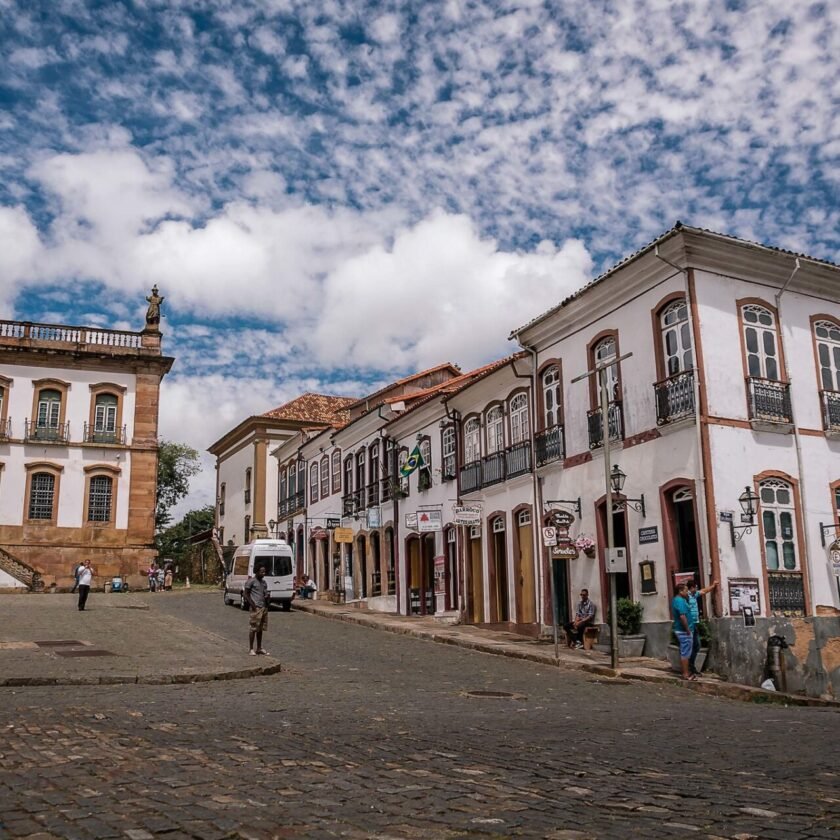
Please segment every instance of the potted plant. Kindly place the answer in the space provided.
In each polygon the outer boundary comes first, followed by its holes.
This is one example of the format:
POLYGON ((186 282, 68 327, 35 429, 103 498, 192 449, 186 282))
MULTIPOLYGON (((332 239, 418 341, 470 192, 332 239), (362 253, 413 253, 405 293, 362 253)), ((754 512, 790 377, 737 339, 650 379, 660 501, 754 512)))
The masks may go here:
POLYGON ((589 535, 581 534, 575 539, 574 544, 578 551, 582 551, 587 557, 592 558, 595 554, 595 542, 589 535))
POLYGON ((629 598, 620 598, 617 602, 617 622, 619 641, 619 656, 623 658, 632 657, 639 657, 643 655, 646 637, 640 633, 641 629, 643 608, 641 604, 629 598))
MULTIPOLYGON (((701 619, 698 624, 701 646, 695 661, 695 667, 698 672, 702 672, 704 668, 712 638, 712 624, 706 619, 701 619)), ((681 672, 681 665, 679 652, 679 648, 673 628, 670 635, 670 643, 668 649, 668 660, 673 670, 681 672)))

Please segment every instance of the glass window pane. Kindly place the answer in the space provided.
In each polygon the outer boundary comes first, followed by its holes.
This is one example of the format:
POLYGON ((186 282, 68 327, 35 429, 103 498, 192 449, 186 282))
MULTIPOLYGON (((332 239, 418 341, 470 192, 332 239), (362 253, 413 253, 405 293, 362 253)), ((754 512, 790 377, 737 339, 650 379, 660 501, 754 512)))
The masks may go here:
POLYGON ((667 355, 674 355, 677 351, 677 347, 676 334, 675 330, 668 330, 665 334, 665 347, 667 355))
POLYGON ((782 539, 791 540, 793 537, 793 532, 792 517, 790 512, 784 511, 780 513, 779 521, 782 539))
POLYGON ((760 361, 757 355, 752 354, 748 356, 748 372, 751 377, 761 377, 761 368, 760 361))
POLYGON ((745 330, 746 347, 749 353, 758 353, 758 335, 755 329, 749 328, 745 330))
POLYGON ((775 514, 771 511, 763 511, 763 521, 765 536, 766 539, 771 540, 776 539, 777 534, 775 514))
POLYGON ((775 492, 773 488, 766 486, 762 486, 760 489, 760 493, 761 501, 766 504, 772 504, 775 500, 775 492))
POLYGON ((762 310, 758 315, 758 320, 760 324, 767 326, 772 326, 773 322, 772 316, 766 311, 762 310))
POLYGON ((751 323, 755 323, 757 320, 757 316, 755 311, 747 309, 745 309, 743 313, 743 317, 746 322, 751 323))
POLYGON ((677 356, 672 356, 668 358, 667 367, 667 372, 669 376, 673 376, 680 372, 679 357, 677 356))
POLYGON ((683 348, 691 348, 691 340, 690 329, 688 323, 685 323, 681 329, 681 339, 683 348))
POLYGON ((796 560, 794 543, 790 541, 785 541, 783 544, 783 561, 785 569, 790 570, 796 569, 796 560))
POLYGON ((825 324, 818 324, 815 329, 815 332, 818 338, 827 338, 829 334, 829 330, 825 324))
POLYGON ((834 385, 833 380, 833 375, 831 369, 824 366, 821 370, 821 382, 823 389, 828 390, 833 390, 834 385))
POLYGON ((829 349, 828 345, 819 342, 818 347, 818 353, 819 361, 820 365, 824 366, 828 366, 830 363, 830 356, 829 349))
POLYGON ((779 570, 779 561, 777 544, 773 541, 767 541, 765 544, 766 564, 769 570, 779 570))
POLYGON ((767 379, 772 380, 778 380, 778 367, 775 359, 767 358, 766 361, 766 375, 767 379))
POLYGON ((776 492, 776 499, 779 504, 788 505, 791 501, 791 497, 790 490, 784 487, 779 487, 776 492))
POLYGON ((840 346, 835 346, 833 349, 833 363, 836 368, 840 368, 840 346))
POLYGON ((772 332, 766 331, 763 334, 763 344, 765 353, 769 356, 775 356, 776 353, 775 336, 772 332))

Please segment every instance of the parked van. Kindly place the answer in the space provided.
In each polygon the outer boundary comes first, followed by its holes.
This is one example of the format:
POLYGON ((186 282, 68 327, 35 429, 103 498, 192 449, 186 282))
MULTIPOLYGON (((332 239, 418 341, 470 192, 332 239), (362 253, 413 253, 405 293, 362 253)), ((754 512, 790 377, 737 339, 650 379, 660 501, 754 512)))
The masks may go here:
POLYGON ((286 611, 291 609, 292 600, 295 596, 293 569, 293 552, 291 547, 283 540, 259 539, 237 548, 225 578, 224 593, 224 603, 228 605, 237 601, 241 609, 247 609, 248 605, 244 595, 244 587, 248 580, 255 575, 257 569, 261 566, 266 568, 265 580, 269 590, 270 602, 278 604, 286 611))

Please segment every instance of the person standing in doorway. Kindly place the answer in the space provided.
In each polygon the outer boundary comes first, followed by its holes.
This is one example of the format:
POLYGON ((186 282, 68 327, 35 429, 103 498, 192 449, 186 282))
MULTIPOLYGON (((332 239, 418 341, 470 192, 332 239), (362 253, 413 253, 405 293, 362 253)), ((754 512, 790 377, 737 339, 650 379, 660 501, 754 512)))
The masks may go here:
POLYGON ((687 583, 687 598, 690 614, 690 622, 693 628, 692 635, 692 651, 689 661, 689 669, 691 674, 698 674, 695 663, 701 646, 699 623, 700 623, 700 600, 703 595, 714 590, 718 585, 717 581, 712 581, 709 586, 699 589, 696 580, 692 579, 687 583))
POLYGON ((78 611, 84 611, 91 586, 93 574, 89 560, 85 560, 79 572, 78 579, 78 590, 79 594, 78 601, 78 611))
POLYGON ((268 586, 264 579, 265 573, 265 566, 259 566, 255 576, 248 580, 244 587, 244 595, 250 610, 249 655, 268 655, 267 651, 262 647, 262 635, 267 626, 269 598, 268 586))
POLYGON ((687 599, 688 589, 685 583, 681 583, 676 586, 675 596, 672 601, 673 629, 679 646, 682 680, 696 679, 695 675, 691 674, 689 668, 689 660, 691 656, 693 643, 693 627, 691 623, 690 612, 687 599))

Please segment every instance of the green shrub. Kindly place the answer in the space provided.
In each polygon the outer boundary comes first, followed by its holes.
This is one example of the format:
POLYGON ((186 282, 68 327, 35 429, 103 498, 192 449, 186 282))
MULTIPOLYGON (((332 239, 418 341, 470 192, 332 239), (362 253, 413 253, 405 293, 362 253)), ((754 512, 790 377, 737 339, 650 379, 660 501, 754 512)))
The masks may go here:
POLYGON ((637 635, 640 633, 642 620, 643 608, 641 604, 628 598, 622 598, 617 600, 617 623, 619 635, 637 635))

